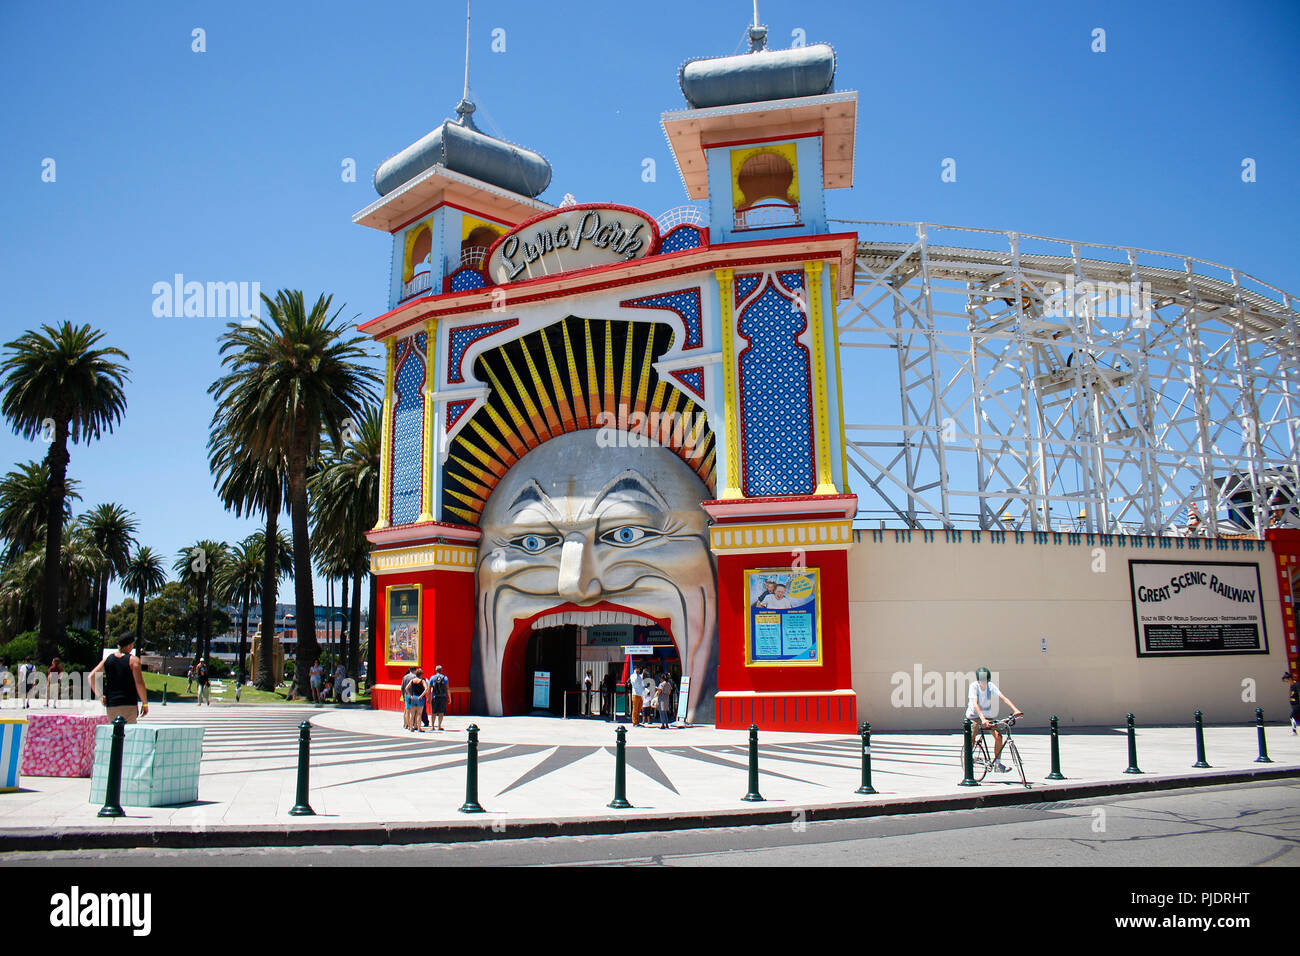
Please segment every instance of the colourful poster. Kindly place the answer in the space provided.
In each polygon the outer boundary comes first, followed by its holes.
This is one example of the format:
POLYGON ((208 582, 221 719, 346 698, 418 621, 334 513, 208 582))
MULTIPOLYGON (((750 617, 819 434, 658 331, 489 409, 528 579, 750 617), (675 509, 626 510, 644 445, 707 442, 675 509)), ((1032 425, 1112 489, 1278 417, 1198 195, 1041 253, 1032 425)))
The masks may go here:
POLYGON ((534 671, 533 705, 534 709, 548 709, 550 705, 550 671, 534 671))
POLYGON ((746 649, 748 665, 777 664, 819 664, 821 645, 817 569, 798 568, 748 570, 744 571, 748 608, 746 623, 746 649))
POLYGON ((394 586, 387 588, 387 634, 386 663, 390 665, 418 665, 420 649, 420 585, 394 586))

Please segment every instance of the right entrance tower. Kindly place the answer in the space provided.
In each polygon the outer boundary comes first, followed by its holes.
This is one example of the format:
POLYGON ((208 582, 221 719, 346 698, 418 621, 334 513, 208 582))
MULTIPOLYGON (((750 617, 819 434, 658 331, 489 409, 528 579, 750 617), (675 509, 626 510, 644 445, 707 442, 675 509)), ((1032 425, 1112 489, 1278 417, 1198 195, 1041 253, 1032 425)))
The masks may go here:
POLYGON ((834 91, 835 53, 823 44, 770 52, 763 27, 753 27, 748 54, 687 62, 678 77, 688 108, 662 115, 662 124, 690 199, 709 202, 709 247, 728 250, 727 266, 715 270, 723 400, 715 499, 702 503, 713 522, 708 534, 717 565, 718 658, 715 711, 717 727, 850 733, 856 730, 856 698, 852 687, 847 563, 857 502, 847 486, 836 316, 836 303, 851 295, 857 235, 829 232, 825 207, 826 190, 852 187, 858 94, 834 91), (810 253, 795 264, 790 254, 803 246, 810 253))

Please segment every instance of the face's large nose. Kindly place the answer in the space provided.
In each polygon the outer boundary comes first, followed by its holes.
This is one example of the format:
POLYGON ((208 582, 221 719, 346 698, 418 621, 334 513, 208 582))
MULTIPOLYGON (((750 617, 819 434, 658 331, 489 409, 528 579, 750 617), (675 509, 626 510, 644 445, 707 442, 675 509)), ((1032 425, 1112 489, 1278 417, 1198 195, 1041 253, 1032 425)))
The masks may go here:
POLYGON ((576 535, 564 540, 562 547, 558 579, 558 593, 564 599, 578 604, 591 603, 601 595, 602 585, 595 573, 591 542, 582 536, 576 535))

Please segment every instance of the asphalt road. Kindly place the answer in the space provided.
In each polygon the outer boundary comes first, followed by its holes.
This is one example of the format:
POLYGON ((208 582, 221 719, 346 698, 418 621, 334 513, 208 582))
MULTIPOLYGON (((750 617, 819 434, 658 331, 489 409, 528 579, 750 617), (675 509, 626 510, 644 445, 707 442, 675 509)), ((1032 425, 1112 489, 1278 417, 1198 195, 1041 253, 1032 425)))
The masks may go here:
POLYGON ((327 847, 184 850, 152 849, 0 854, 0 866, 202 866, 206 867, 291 866, 579 866, 612 865, 657 866, 905 866, 946 865, 1185 867, 1295 866, 1300 863, 1300 781, 1289 780, 1005 808, 957 811, 809 824, 797 818, 778 826, 703 829, 624 835, 515 840, 503 839, 473 843, 387 847, 327 847))

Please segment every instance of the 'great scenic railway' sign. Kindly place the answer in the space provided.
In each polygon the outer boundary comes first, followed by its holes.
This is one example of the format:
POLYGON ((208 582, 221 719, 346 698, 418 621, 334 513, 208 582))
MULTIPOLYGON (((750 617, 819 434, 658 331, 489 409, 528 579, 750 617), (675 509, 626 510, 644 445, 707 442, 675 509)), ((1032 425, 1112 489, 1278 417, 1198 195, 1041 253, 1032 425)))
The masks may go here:
POLYGON ((486 272, 490 279, 502 284, 553 275, 648 256, 657 247, 659 236, 657 223, 645 213, 628 206, 586 204, 560 208, 525 221, 501 238, 489 249, 486 272))

